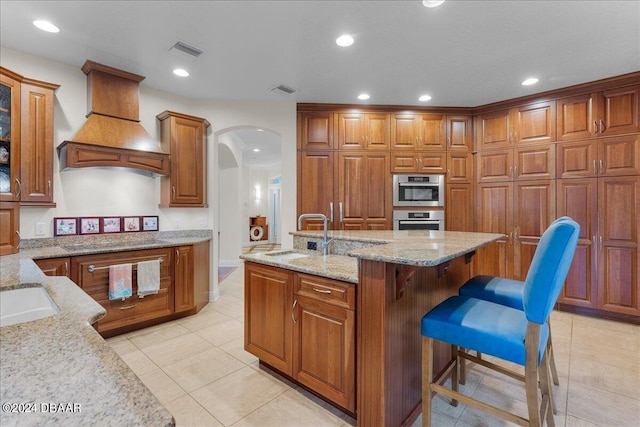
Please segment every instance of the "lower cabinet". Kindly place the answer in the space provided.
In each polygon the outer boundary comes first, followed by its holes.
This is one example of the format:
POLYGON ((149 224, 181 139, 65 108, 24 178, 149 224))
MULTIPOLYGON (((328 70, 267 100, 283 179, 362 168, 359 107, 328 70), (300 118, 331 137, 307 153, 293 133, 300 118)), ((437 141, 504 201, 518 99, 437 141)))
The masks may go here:
POLYGON ((46 275, 51 276, 63 276, 70 277, 70 260, 69 256, 64 258, 55 258, 51 259, 33 260, 36 264, 46 275))
POLYGON ((350 412, 355 413, 356 400, 355 389, 356 372, 355 359, 355 286, 352 284, 277 268, 246 262, 245 267, 245 349, 258 357, 261 361, 285 374, 304 386, 350 412))
POLYGON ((20 222, 20 207, 19 202, 0 202, 0 256, 17 253, 19 252, 20 232, 19 234, 20 222))

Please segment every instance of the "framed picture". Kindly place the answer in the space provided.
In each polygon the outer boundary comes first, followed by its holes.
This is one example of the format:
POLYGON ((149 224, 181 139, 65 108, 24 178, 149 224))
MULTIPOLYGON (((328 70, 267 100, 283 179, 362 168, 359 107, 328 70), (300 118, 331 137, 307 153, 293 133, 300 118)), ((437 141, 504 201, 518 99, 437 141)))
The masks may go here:
POLYGON ((100 221, 99 217, 88 217, 86 218, 80 218, 80 234, 100 234, 100 221))
POLYGON ((145 231, 158 231, 159 229, 159 223, 158 216, 146 216, 142 217, 142 230, 145 231))
POLYGON ((124 227, 123 231, 126 232, 133 232, 140 231, 140 217, 135 216, 137 217, 125 217, 123 218, 124 222, 124 227))
POLYGON ((102 224, 101 233, 120 233, 122 230, 122 217, 102 217, 102 224))
POLYGON ((54 218, 54 236, 63 236, 74 235, 78 234, 77 231, 77 218, 63 218, 57 217, 59 218, 54 218))

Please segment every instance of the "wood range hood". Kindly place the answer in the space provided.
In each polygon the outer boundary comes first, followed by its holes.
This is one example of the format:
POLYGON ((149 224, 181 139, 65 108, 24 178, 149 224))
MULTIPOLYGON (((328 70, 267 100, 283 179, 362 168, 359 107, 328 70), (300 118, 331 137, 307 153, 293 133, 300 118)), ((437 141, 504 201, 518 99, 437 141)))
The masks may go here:
POLYGON ((169 155, 163 152, 159 141, 154 140, 139 122, 139 84, 144 77, 87 60, 81 69, 87 76, 88 109, 87 120, 70 140, 63 141, 57 148, 59 156, 61 169, 92 167, 121 167, 134 169, 155 175, 169 175, 169 155))

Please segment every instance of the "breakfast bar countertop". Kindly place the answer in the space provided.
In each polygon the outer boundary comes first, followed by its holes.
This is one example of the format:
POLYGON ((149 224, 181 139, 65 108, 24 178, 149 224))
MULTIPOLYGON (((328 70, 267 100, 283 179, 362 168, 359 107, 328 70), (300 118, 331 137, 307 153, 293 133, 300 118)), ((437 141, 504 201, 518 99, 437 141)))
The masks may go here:
POLYGON ((88 254, 184 245, 211 239, 211 232, 207 230, 200 233, 162 236, 140 236, 134 240, 109 241, 92 239, 58 240, 56 245, 44 244, 22 250, 17 254, 0 257, 0 290, 39 286, 45 289, 60 310, 57 314, 41 319, 0 328, 0 424, 4 426, 31 425, 125 425, 170 426, 175 424, 173 417, 95 330, 92 325, 107 313, 101 306, 68 278, 45 276, 32 259, 78 256, 88 254))

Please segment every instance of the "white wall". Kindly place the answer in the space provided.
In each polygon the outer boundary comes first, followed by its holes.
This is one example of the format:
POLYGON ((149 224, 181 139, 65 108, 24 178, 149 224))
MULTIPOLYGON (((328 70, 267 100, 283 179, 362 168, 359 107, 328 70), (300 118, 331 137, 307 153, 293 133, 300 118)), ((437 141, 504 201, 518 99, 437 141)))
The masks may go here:
MULTIPOLYGON (((292 247, 292 237, 287 232, 295 230, 296 164, 296 101, 255 101, 195 100, 180 97, 146 87, 143 80, 140 89, 140 118, 142 124, 152 137, 159 139, 159 124, 154 116, 167 109, 206 118, 211 124, 207 145, 209 208, 159 208, 159 179, 127 171, 117 170, 84 169, 60 172, 56 153, 54 164, 54 196, 57 208, 22 208, 20 225, 22 238, 35 238, 35 222, 45 222, 48 233, 46 237, 52 237, 52 221, 54 217, 74 216, 143 215, 160 215, 160 231, 173 230, 177 223, 181 229, 196 229, 201 218, 207 218, 208 228, 212 228, 216 237, 219 229, 217 138, 232 128, 251 126, 266 129, 281 135, 282 145, 282 202, 283 246, 292 247)), ((55 100, 54 146, 70 138, 86 119, 86 77, 79 68, 83 65, 70 66, 0 46, 0 65, 27 77, 60 84, 55 100)), ((218 245, 214 243, 212 254, 213 272, 217 269, 218 245)), ((217 273, 212 275, 212 295, 217 293, 217 273)), ((224 246, 227 242, 221 241, 220 246, 224 246)))

